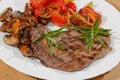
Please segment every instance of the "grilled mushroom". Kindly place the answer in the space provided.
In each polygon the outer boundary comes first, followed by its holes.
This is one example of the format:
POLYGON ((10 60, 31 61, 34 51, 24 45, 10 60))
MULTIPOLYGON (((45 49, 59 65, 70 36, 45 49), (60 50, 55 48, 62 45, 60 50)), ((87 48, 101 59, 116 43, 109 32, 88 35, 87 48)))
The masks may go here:
POLYGON ((29 46, 27 45, 21 45, 23 44, 19 45, 19 48, 23 55, 24 56, 29 57, 33 55, 31 50, 29 46))
POLYGON ((13 18, 15 17, 15 15, 11 7, 10 7, 6 9, 5 9, 1 15, 0 16, 0 22, 9 21, 13 18))
POLYGON ((10 35, 5 35, 4 38, 4 42, 9 45, 12 46, 18 46, 19 42, 19 39, 17 37, 10 35))

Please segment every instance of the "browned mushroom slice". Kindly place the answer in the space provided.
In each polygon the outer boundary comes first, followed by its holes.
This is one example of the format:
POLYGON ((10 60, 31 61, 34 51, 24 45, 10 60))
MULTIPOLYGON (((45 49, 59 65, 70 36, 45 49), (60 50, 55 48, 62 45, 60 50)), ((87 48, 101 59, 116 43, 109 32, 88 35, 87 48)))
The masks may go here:
POLYGON ((21 30, 22 29, 29 26, 31 27, 35 26, 38 22, 36 18, 35 17, 30 15, 31 16, 19 17, 21 25, 20 26, 21 30))
POLYGON ((34 13, 34 11, 30 4, 31 3, 26 3, 25 9, 24 12, 26 15, 33 15, 34 13))
POLYGON ((8 27, 12 29, 12 32, 10 32, 14 34, 12 35, 17 35, 19 31, 20 24, 20 20, 17 18, 13 19, 13 21, 11 23, 10 27, 8 27))
POLYGON ((15 18, 10 21, 6 22, 0 27, 0 31, 4 32, 3 31, 10 33, 13 33, 11 34, 16 35, 18 33, 20 24, 20 20, 17 18, 15 18))
POLYGON ((21 17, 25 17, 26 16, 23 12, 19 11, 15 11, 16 18, 17 16, 18 18, 21 17))
POLYGON ((4 42, 9 45, 12 46, 18 46, 19 42, 19 39, 17 37, 10 35, 5 35, 4 38, 4 42))
POLYGON ((5 9, 1 15, 0 16, 0 22, 9 21, 13 18, 15 17, 15 15, 11 7, 10 7, 6 9, 5 9))
POLYGON ((7 32, 6 29, 9 24, 10 23, 7 22, 3 23, 0 27, 0 31, 3 32, 7 32))
POLYGON ((33 55, 31 50, 29 49, 31 48, 27 45, 21 45, 23 44, 19 45, 19 48, 23 55, 24 56, 29 57, 33 55))

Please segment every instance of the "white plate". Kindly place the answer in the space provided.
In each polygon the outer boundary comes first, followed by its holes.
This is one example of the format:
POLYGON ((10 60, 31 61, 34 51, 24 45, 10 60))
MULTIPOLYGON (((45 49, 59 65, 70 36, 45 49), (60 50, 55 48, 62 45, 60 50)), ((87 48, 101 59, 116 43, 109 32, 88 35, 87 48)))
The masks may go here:
MULTIPOLYGON (((6 45, 3 41, 3 39, 4 33, 1 33, 0 31, 0 58, 9 65, 22 72, 35 77, 42 78, 49 80, 81 80, 86 79, 97 76, 98 75, 102 74, 110 70, 117 65, 120 61, 120 42, 119 38, 120 40, 120 13, 113 7, 105 1, 103 0, 93 0, 94 4, 94 9, 99 12, 103 15, 103 21, 102 26, 106 27, 104 28, 108 28, 112 29, 112 33, 113 35, 111 36, 112 42, 113 51, 103 58, 100 59, 96 61, 86 68, 80 71, 72 72, 65 72, 57 70, 43 66, 39 61, 33 58, 31 58, 23 57, 18 48, 13 47, 6 45)), ((25 3, 28 0, 2 0, 0 3, 0 12, 2 12, 2 10, 9 6, 11 6, 15 9, 18 9, 23 10, 25 3)), ((89 2, 91 1, 89 0, 76 0, 77 8, 78 9, 82 7, 89 2)))

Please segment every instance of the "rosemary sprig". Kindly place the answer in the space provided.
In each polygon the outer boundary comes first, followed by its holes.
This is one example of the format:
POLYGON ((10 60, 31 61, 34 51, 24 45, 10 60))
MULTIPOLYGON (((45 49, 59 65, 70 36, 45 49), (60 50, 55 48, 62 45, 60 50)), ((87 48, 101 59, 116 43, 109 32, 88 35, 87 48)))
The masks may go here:
MULTIPOLYGON (((91 28, 86 26, 82 27, 84 26, 79 27, 81 26, 74 26, 67 29, 74 30, 76 30, 82 32, 82 35, 78 38, 84 40, 84 42, 86 46, 86 47, 90 52, 91 50, 91 49, 94 44, 94 40, 97 40, 103 47, 107 47, 106 43, 98 36, 101 35, 106 36, 111 35, 110 32, 112 30, 108 29, 104 29, 99 27, 99 21, 100 17, 98 17, 95 21, 92 27, 91 28)), ((50 53, 52 56, 52 47, 55 46, 61 49, 61 50, 65 50, 64 49, 61 43, 60 44, 57 40, 56 41, 54 37, 56 37, 61 33, 65 32, 67 31, 63 30, 65 28, 60 28, 60 29, 48 32, 44 31, 44 33, 39 37, 32 42, 33 43, 34 43, 38 42, 44 38, 46 38, 47 41, 50 49, 50 53)))
POLYGON ((99 21, 100 17, 98 17, 95 21, 92 27, 91 28, 89 27, 84 26, 86 27, 84 27, 80 26, 82 27, 78 26, 72 27, 69 29, 77 30, 82 32, 82 34, 79 38, 79 39, 83 39, 85 42, 87 49, 90 51, 94 43, 94 39, 96 39, 103 47, 107 47, 106 46, 105 42, 98 36, 101 35, 106 36, 111 35, 110 32, 112 30, 108 29, 99 28, 99 21))
POLYGON ((44 38, 46 39, 50 49, 50 55, 52 55, 52 50, 53 46, 55 46, 61 49, 61 50, 65 50, 64 49, 61 43, 60 43, 56 40, 53 38, 56 37, 61 33, 62 33, 67 31, 63 30, 65 28, 60 28, 60 29, 48 32, 44 31, 42 35, 34 40, 34 41, 31 42, 34 43, 38 42, 44 38))

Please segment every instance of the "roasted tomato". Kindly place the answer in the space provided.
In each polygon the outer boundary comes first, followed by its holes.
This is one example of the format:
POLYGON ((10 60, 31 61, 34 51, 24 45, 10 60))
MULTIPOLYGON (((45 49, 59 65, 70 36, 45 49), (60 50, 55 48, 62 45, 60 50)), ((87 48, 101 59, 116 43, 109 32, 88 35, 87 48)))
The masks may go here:
POLYGON ((89 18, 90 23, 94 23, 94 22, 100 15, 100 18, 99 25, 102 21, 102 16, 98 13, 95 11, 93 11, 95 10, 90 7, 85 7, 81 9, 80 10, 79 12, 81 16, 85 18, 89 18))

